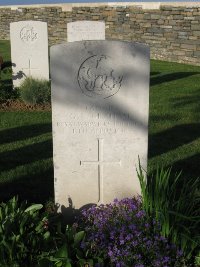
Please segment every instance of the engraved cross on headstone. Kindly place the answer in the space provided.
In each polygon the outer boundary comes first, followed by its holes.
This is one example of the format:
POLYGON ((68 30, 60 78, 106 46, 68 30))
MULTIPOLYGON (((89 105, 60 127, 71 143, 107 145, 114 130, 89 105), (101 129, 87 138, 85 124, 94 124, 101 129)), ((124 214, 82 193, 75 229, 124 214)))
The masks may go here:
POLYGON ((28 70, 28 76, 30 77, 32 75, 31 71, 34 70, 38 70, 38 68, 32 68, 31 65, 31 59, 29 59, 28 68, 22 68, 22 70, 28 70))
POLYGON ((89 164, 94 164, 98 165, 98 179, 99 195, 98 204, 102 204, 103 202, 103 189, 104 183, 103 170, 104 164, 117 164, 121 166, 121 160, 117 161, 104 161, 103 158, 103 145, 104 139, 98 139, 98 160, 96 161, 80 161, 80 165, 89 164))

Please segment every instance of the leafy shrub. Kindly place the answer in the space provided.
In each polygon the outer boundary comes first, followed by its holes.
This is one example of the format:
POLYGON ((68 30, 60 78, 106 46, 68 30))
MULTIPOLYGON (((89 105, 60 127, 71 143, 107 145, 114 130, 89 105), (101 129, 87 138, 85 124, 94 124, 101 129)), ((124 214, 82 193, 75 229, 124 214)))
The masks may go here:
POLYGON ((25 103, 33 105, 37 104, 41 104, 50 103, 51 95, 50 83, 49 81, 36 79, 30 78, 26 78, 22 83, 19 88, 20 94, 22 99, 25 103))
POLYGON ((46 267, 59 267, 64 266, 68 267, 77 266, 84 266, 84 264, 89 261, 88 260, 84 258, 84 254, 81 249, 80 244, 80 242, 84 239, 85 235, 85 231, 78 231, 77 226, 77 224, 73 224, 72 226, 66 225, 63 230, 61 227, 61 222, 60 220, 55 224, 54 232, 52 232, 54 243, 54 252, 49 252, 43 253, 41 258, 39 262, 39 266, 46 267))
POLYGON ((81 243, 85 237, 85 233, 84 228, 81 228, 76 222, 71 225, 67 225, 65 219, 61 214, 56 213, 56 205, 51 201, 46 202, 46 209, 49 215, 51 215, 48 221, 49 222, 48 227, 50 234, 50 239, 54 242, 51 242, 51 247, 52 249, 47 252, 43 252, 38 262, 38 266, 43 267, 62 267, 60 266, 71 267, 76 266, 78 267, 95 266, 96 263, 102 262, 102 260, 94 257, 94 259, 92 255, 88 255, 81 247, 81 243))
POLYGON ((5 85, 7 86, 3 86, 0 81, 0 103, 5 102, 7 100, 14 100, 19 98, 19 90, 17 88, 15 89, 12 88, 12 80, 9 86, 5 85))
POLYGON ((0 267, 19 267, 23 266, 46 267, 59 267, 64 266, 68 267, 77 266, 83 266, 88 262, 92 263, 93 259, 86 259, 84 254, 80 246, 80 242, 84 239, 85 235, 84 231, 77 228, 77 224, 70 226, 63 224, 62 217, 61 215, 56 213, 56 210, 52 203, 47 204, 48 213, 40 211, 44 205, 38 204, 28 206, 26 202, 19 203, 17 197, 14 197, 6 203, 0 203, 0 267))
POLYGON ((142 190, 143 208, 149 216, 154 216, 161 224, 161 234, 166 237, 178 246, 180 247, 188 261, 188 263, 194 264, 194 258, 200 251, 200 235, 199 231, 200 227, 200 192, 199 194, 200 187, 199 178, 185 180, 181 177, 181 173, 177 174, 173 178, 170 168, 166 170, 162 169, 157 169, 156 173, 150 176, 146 179, 143 174, 141 166, 139 166, 138 175, 142 190))
POLYGON ((7 101, 5 100, 9 100, 18 99, 19 97, 19 90, 17 88, 13 89, 13 87, 12 80, 10 76, 11 76, 11 67, 6 67, 1 71, 0 78, 0 103, 7 101), (1 76, 5 76, 3 78, 3 80, 1 76))
POLYGON ((200 250, 199 252, 195 259, 195 263, 196 265, 194 266, 200 266, 200 250))
POLYGON ((142 204, 141 199, 136 198, 129 199, 127 198, 120 201, 116 199, 113 204, 94 206, 87 210, 83 210, 83 220, 86 225, 85 231, 86 233, 86 238, 81 242, 81 247, 91 251, 91 254, 107 259, 107 266, 113 266, 120 267, 124 266, 141 267, 162 267, 167 266, 169 267, 182 266, 182 253, 177 249, 175 245, 170 244, 166 239, 160 235, 160 226, 155 220, 151 220, 142 209, 142 204))
POLYGON ((1 203, 0 206, 0 266, 16 266, 14 267, 23 266, 35 266, 34 263, 37 262, 37 258, 41 253, 46 244, 49 237, 48 226, 48 221, 46 216, 40 214, 39 212, 43 205, 39 204, 32 205, 28 207, 25 201, 19 205, 18 198, 14 197, 6 203, 1 203))

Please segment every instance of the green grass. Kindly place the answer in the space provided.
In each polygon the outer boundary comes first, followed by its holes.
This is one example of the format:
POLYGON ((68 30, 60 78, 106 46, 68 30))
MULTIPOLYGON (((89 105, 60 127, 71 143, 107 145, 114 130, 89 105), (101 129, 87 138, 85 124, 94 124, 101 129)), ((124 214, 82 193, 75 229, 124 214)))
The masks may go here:
MULTIPOLYGON (((200 175, 200 71, 200 67, 152 60, 151 65, 150 111, 149 122, 149 155, 148 168, 150 172, 154 172, 157 166, 163 166, 167 167, 172 165, 174 171, 183 170, 183 174, 185 178, 196 177, 200 175)), ((0 112, 0 119, 0 199, 7 199, 16 194, 31 201, 44 202, 49 198, 53 197, 53 173, 52 150, 51 112, 0 112)), ((0 53, 5 49, 5 58, 10 59, 8 42, 0 42, 0 53)))
POLYGON ((1 112, 0 115, 0 163, 0 198, 7 200, 13 195, 18 194, 21 199, 27 199, 34 202, 44 202, 53 196, 53 173, 52 150, 52 140, 51 117, 51 112, 1 112))
POLYGON ((200 104, 200 67, 186 65, 175 63, 156 61, 152 60, 151 69, 150 107, 149 128, 149 170, 151 171, 155 169, 157 165, 168 166, 173 165, 173 170, 183 170, 183 174, 187 177, 195 177, 200 176, 200 104))
POLYGON ((6 40, 1 40, 0 43, 0 53, 3 57, 4 61, 10 61, 11 59, 10 46, 10 42, 6 40))

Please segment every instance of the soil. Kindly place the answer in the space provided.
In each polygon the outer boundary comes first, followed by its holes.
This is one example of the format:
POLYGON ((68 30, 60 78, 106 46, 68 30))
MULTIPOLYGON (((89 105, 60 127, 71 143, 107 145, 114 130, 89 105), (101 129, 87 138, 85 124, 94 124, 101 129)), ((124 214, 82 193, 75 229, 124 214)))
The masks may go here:
POLYGON ((39 105, 40 104, 33 105, 27 104, 19 100, 7 100, 4 102, 0 102, 0 111, 51 111, 51 104, 47 104, 39 105))

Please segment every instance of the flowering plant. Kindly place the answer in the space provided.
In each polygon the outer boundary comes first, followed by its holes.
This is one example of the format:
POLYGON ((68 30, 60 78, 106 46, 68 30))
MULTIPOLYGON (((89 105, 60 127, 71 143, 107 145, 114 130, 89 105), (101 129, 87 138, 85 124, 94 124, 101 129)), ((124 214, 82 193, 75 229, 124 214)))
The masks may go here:
POLYGON ((160 225, 154 220, 147 216, 142 207, 142 202, 140 197, 136 198, 127 198, 120 200, 115 199, 113 204, 94 206, 82 212, 84 221, 86 226, 85 228, 86 236, 81 244, 82 248, 89 250, 95 255, 108 260, 108 266, 124 267, 122 266, 141 267, 177 267, 182 266, 182 253, 173 244, 169 244, 168 240, 160 235, 160 225))

